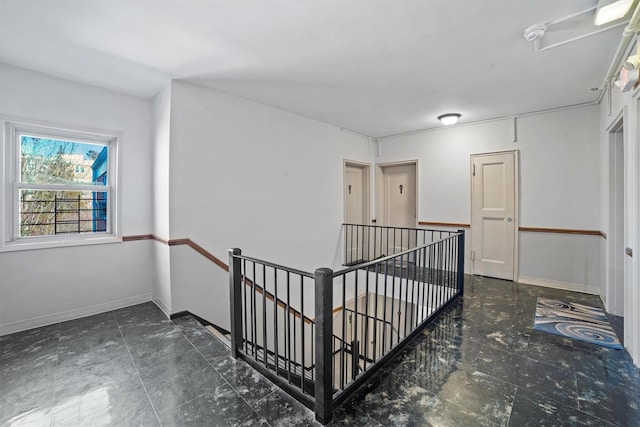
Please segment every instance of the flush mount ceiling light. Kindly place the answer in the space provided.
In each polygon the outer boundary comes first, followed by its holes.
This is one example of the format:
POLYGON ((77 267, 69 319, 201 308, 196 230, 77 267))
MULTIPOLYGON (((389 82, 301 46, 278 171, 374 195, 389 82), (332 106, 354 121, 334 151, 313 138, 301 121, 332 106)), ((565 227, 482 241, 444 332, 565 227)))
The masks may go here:
POLYGON ((458 122, 461 116, 461 114, 455 113, 449 113, 438 116, 438 120, 439 120, 445 125, 449 126, 453 125, 458 122))
POLYGON ((628 12, 634 0, 599 0, 594 20, 594 24, 598 26, 623 18, 628 12))

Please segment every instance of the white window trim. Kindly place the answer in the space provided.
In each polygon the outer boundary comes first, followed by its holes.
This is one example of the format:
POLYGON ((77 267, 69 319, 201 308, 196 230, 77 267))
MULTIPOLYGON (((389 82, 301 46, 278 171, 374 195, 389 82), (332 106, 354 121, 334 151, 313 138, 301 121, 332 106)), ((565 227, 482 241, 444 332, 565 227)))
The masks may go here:
POLYGON ((0 252, 112 243, 121 242, 121 180, 119 170, 121 155, 122 133, 118 132, 79 126, 70 126, 42 121, 4 116, 0 116, 0 127, 2 131, 2 144, 0 154, 0 163, 3 167, 3 171, 0 175, 0 252), (19 236, 18 214, 19 210, 17 200, 20 189, 34 187, 41 188, 50 187, 64 191, 69 188, 95 191, 96 187, 92 185, 72 185, 68 187, 57 185, 19 183, 17 177, 19 168, 18 145, 15 135, 21 132, 26 132, 33 136, 74 140, 80 142, 108 144, 109 148, 109 162, 108 169, 109 183, 104 189, 108 192, 107 207, 110 219, 106 233, 69 234, 23 238, 19 236))

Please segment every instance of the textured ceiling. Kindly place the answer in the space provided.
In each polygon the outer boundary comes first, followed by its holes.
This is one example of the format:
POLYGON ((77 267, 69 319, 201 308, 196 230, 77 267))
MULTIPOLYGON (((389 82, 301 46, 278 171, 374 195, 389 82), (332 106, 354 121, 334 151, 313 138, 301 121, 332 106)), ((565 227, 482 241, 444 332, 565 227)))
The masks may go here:
MULTIPOLYGON (((179 0, 0 0, 0 62, 6 63, 97 86, 145 97, 153 96, 172 79, 180 79, 259 102, 374 137, 439 126, 436 117, 444 112, 459 112, 467 122, 595 101, 599 94, 589 89, 600 86, 619 42, 623 26, 560 47, 536 53, 532 44, 523 38, 523 31, 532 24, 551 21, 593 7, 598 0, 489 0, 485 1, 469 0, 179 0)), ((549 28, 542 44, 561 41, 594 30, 591 13, 549 28)))

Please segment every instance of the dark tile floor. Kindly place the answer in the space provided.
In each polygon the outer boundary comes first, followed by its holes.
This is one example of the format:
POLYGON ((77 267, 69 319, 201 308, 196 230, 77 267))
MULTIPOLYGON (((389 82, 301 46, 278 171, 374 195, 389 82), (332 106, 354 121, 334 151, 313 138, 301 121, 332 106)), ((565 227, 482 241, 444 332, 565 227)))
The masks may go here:
MULTIPOLYGON (((431 325, 341 407, 337 408, 332 425, 377 426, 509 426, 595 425, 640 426, 640 374, 625 351, 608 349, 532 330, 537 295, 600 306, 599 297, 477 277, 468 279, 464 296, 431 325)), ((227 349, 190 316, 170 322, 152 302, 94 316, 6 336, 0 338, 0 424, 11 426, 130 426, 315 425, 313 413, 282 392, 242 362, 232 359, 227 349)))

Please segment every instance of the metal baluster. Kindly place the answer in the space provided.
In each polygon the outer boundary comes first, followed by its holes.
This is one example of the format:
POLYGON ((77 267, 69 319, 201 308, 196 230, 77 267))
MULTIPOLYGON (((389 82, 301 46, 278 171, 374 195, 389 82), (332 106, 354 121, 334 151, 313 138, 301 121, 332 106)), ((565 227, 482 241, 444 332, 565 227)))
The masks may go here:
MULTIPOLYGON (((388 291, 387 287, 388 273, 387 271, 388 267, 388 262, 384 262, 384 299, 383 314, 383 318, 385 322, 385 327, 383 327, 381 348, 383 355, 386 351, 386 332, 387 310, 387 304, 388 306, 387 300, 388 296, 387 291, 388 291)), ((393 329, 391 329, 389 334, 393 333, 393 329)), ((391 335, 390 342, 393 339, 391 335)))
POLYGON ((252 353, 253 357, 257 360, 257 348, 256 335, 257 331, 256 310, 257 305, 256 302, 256 263, 252 261, 252 273, 253 271, 252 280, 252 293, 251 291, 252 297, 251 305, 252 311, 251 315, 252 321, 252 329, 251 333, 252 337, 252 353))
MULTIPOLYGON (((396 271, 397 257, 394 256, 391 261, 393 262, 392 267, 392 298, 391 315, 392 317, 391 322, 393 327, 394 318, 395 319, 397 318, 396 336, 396 341, 399 342, 400 330, 400 317, 396 316, 395 307, 396 295, 395 297, 396 279, 397 278, 396 271)), ((400 300, 398 297, 398 306, 400 306, 400 300)), ((393 343, 390 343, 390 348, 393 348, 393 343)), ((394 233, 395 236, 395 230, 394 233)), ((401 296, 401 290, 400 293, 401 296)))
POLYGON ((360 262, 361 258, 358 256, 360 248, 359 247, 359 231, 360 227, 358 226, 356 226, 356 244, 357 242, 356 251, 356 260, 355 258, 354 262, 360 262))
MULTIPOLYGON (((354 316, 353 314, 354 321, 352 325, 352 340, 359 340, 358 333, 358 270, 354 270, 355 277, 355 281, 354 302, 354 316)), ((355 356, 353 353, 353 346, 352 349, 352 363, 355 356)), ((352 370, 352 377, 353 379, 355 374, 352 370)))
POLYGON ((458 267, 457 278, 457 290, 461 296, 463 295, 464 283, 464 276, 465 238, 465 231, 462 229, 457 231, 459 232, 458 240, 458 256, 457 263, 458 267))
MULTIPOLYGON (((409 301, 409 254, 406 254, 407 259, 406 263, 406 273, 404 274, 405 278, 405 287, 404 285, 405 293, 405 297, 404 320, 404 333, 403 337, 406 337, 408 335, 407 330, 407 322, 409 319, 409 311, 408 307, 409 301)), ((401 276, 401 292, 402 290, 402 278, 401 276)), ((405 266, 404 265, 404 260, 401 265, 405 266)))
POLYGON ((246 260, 242 259, 242 274, 241 278, 242 282, 242 297, 244 320, 243 325, 244 331, 243 338, 244 350, 248 355, 248 341, 247 339, 248 335, 247 330, 249 322, 248 318, 247 307, 247 277, 246 260))
POLYGON ((304 304, 304 279, 302 275, 300 275, 300 305, 301 335, 301 350, 301 360, 300 364, 301 368, 301 387, 303 394, 305 390, 304 387, 304 378, 305 356, 305 349, 306 345, 305 338, 305 327, 304 304))
POLYGON ((291 346, 291 318, 290 295, 290 272, 287 271, 286 280, 286 318, 287 342, 287 379, 289 384, 291 384, 291 346))
POLYGON ((429 287, 426 266, 427 246, 421 250, 422 256, 421 255, 422 273, 422 308, 422 322, 428 317, 429 313, 429 308, 425 306, 425 295, 428 291, 428 285, 429 287))
POLYGON ((268 368, 268 356, 267 333, 267 309, 266 305, 267 283, 266 266, 267 265, 263 264, 262 274, 263 288, 262 308, 263 312, 262 320, 263 322, 262 326, 263 332, 262 336, 263 340, 263 352, 264 362, 265 368, 268 368))
POLYGON ((346 274, 342 274, 342 331, 341 352, 340 369, 341 389, 344 389, 345 383, 345 360, 346 328, 346 274))
POLYGON ((430 281, 429 290, 429 308, 430 306, 429 315, 435 311, 434 303, 435 283, 433 272, 433 262, 434 256, 435 244, 431 244, 429 247, 429 266, 428 268, 430 281))
POLYGON ((368 315, 369 311, 369 267, 367 267, 365 271, 366 275, 365 290, 365 316, 363 320, 364 328, 364 338, 362 341, 364 344, 364 370, 366 370, 367 357, 368 351, 367 352, 369 342, 368 337, 369 327, 369 319, 368 315))
POLYGON ((373 228, 374 233, 373 250, 374 252, 373 257, 374 259, 378 257, 379 256, 377 253, 377 239, 378 229, 374 227, 373 228))
POLYGON ((279 350, 278 327, 277 311, 278 305, 278 285, 277 270, 278 269, 274 268, 274 301, 273 310, 274 332, 274 345, 275 363, 275 367, 276 375, 280 374, 279 373, 279 350))
POLYGON ((376 362, 377 358, 377 351, 378 337, 378 327, 377 329, 379 315, 378 313, 379 291, 379 274, 380 274, 378 266, 376 266, 375 277, 375 290, 374 313, 375 320, 373 325, 374 329, 373 334, 374 337, 372 350, 374 363, 376 362))

